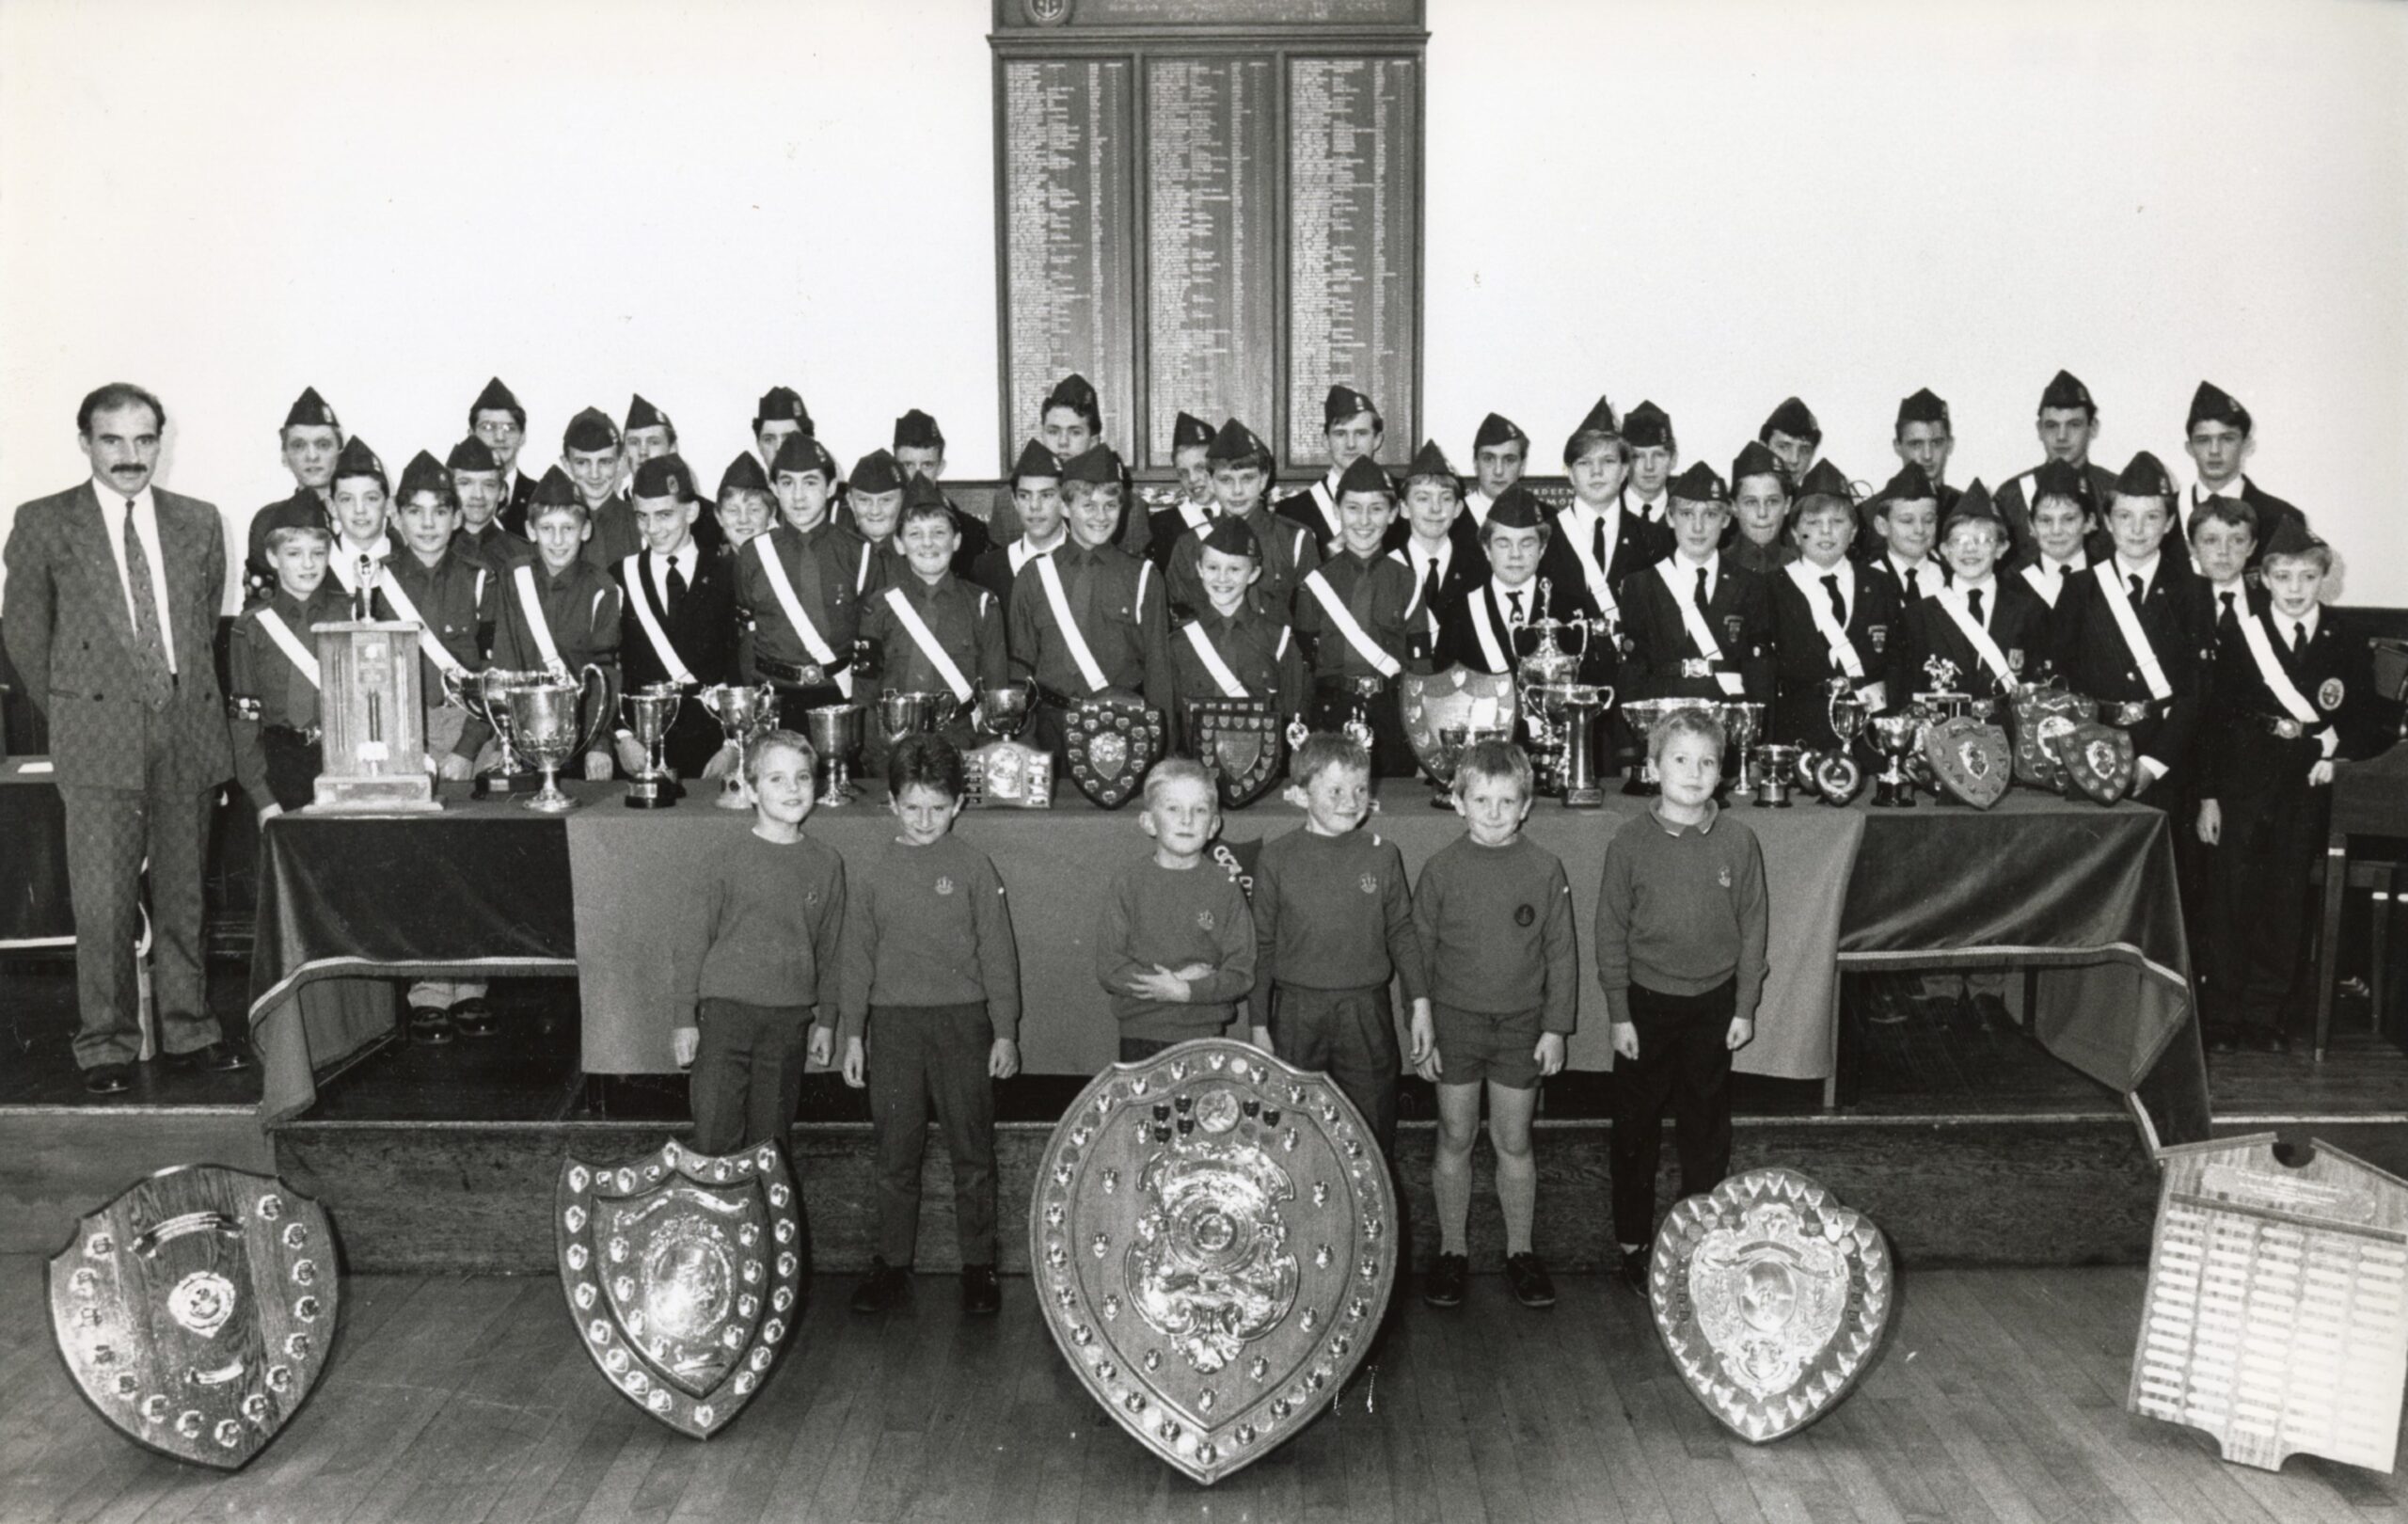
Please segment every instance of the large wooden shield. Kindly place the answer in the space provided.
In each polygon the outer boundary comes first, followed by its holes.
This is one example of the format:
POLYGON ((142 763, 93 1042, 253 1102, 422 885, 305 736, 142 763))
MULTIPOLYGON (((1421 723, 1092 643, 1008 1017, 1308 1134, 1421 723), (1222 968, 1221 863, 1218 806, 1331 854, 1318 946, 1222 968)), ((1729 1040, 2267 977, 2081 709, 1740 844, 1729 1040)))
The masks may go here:
POLYGON ((766 1380, 798 1314, 803 1252, 800 1200, 791 1174, 779 1150, 767 1144, 727 1157, 700 1154, 672 1139, 658 1151, 609 1168, 568 1160, 556 1195, 561 1283, 583 1347, 612 1385, 644 1411, 690 1437, 706 1438, 726 1425, 766 1380))
POLYGON ((1406 673, 1397 680, 1403 731, 1418 763, 1434 779, 1450 784, 1456 756, 1445 736, 1450 731, 1498 730, 1511 737, 1517 713, 1517 690, 1512 674, 1481 674, 1460 664, 1432 675, 1406 673))
POLYGON ((1133 698, 1108 696, 1085 700, 1064 717, 1065 748, 1073 783, 1086 798, 1106 810, 1117 809, 1138 791, 1148 771, 1166 750, 1165 723, 1161 712, 1133 698))
POLYGON ((2083 722, 2062 733, 2049 735, 2043 741, 2063 769, 2071 788, 2102 804, 2114 804, 2131 789, 2138 760, 2128 732, 2095 722, 2083 722))
POLYGON ((1777 1167, 1747 1172, 1677 1204, 1657 1234, 1650 1266, 1650 1298, 1659 1336, 1685 1383, 1708 1412, 1741 1437, 1759 1444, 1796 1432, 1834 1407, 1861 1378, 1878 1348, 1894 1308, 1892 1266, 1885 1239, 1871 1220, 1835 1201, 1825 1189, 1802 1174, 1777 1167))
POLYGON ((1396 1201, 1386 1166, 1365 1121, 1323 1074, 1301 1072, 1242 1042, 1213 1038, 1180 1044, 1143 1063, 1117 1065, 1091 1083, 1055 1128, 1040 1164, 1030 1220, 1032 1262, 1044 1314, 1058 1347, 1092 1395, 1140 1443, 1195 1480, 1209 1484, 1266 1454, 1326 1408, 1362 1357, 1386 1308, 1395 1274, 1396 1201))
POLYGON ((85 1397, 109 1423, 137 1442, 183 1461, 235 1470, 265 1448, 301 1405, 325 1365, 337 1326, 340 1282, 329 1221, 322 1207, 274 1179, 214 1165, 174 1167, 145 1178, 79 1222, 74 1237, 48 1263, 52 1324, 58 1350, 85 1397))
POLYGON ((1961 802, 1987 811, 2005 794, 2012 776, 2012 753, 2003 728, 1968 717, 1961 716, 1941 722, 1929 727, 1925 743, 1925 758, 1941 790, 1961 802))
POLYGON ((1279 778, 1284 753, 1283 727, 1272 703, 1263 699, 1220 699, 1192 700, 1186 707, 1188 731, 1199 758, 1212 773, 1224 807, 1240 809, 1266 793, 1279 778))
POLYGON ((2050 737, 2067 734, 2078 724, 2096 718, 2096 702, 2060 689, 2027 684, 2017 691, 2012 701, 2014 726, 2014 780, 2019 783, 2062 792, 2068 785, 2065 768, 2049 747, 2050 737))

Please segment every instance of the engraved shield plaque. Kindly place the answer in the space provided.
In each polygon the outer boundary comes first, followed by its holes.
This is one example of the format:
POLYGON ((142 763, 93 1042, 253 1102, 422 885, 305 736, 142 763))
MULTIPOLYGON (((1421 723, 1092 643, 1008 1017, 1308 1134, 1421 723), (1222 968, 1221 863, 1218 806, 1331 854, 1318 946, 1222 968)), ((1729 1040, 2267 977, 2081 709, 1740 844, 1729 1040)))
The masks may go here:
POLYGON ((1657 1235, 1651 1262, 1650 1297, 1659 1336, 1686 1384, 1704 1407, 1735 1434, 1758 1444, 1796 1432, 1834 1407, 1860 1379, 1881 1342, 1894 1307, 1893 1270, 1885 1238, 1875 1225, 1802 1174, 1777 1167, 1747 1172, 1676 1205, 1657 1235))
POLYGON ((557 1191, 556 1225, 562 1286, 582 1345, 611 1384, 644 1411, 689 1437, 706 1438, 726 1425, 765 1382, 798 1314, 803 1249, 799 1195, 782 1153, 769 1144, 727 1156, 703 1155, 673 1140, 657 1152, 609 1168, 568 1160, 557 1191))
POLYGON ((1940 786, 1958 801, 1987 811, 2005 794, 2012 776, 2012 754, 2004 731, 1996 725, 1961 716, 1940 722, 1929 729, 1925 741, 1925 758, 1940 786))
POLYGON ((1510 737, 1516 719, 1517 691, 1513 674, 1481 674, 1460 664, 1432 675, 1404 673, 1397 681, 1403 731, 1418 763, 1433 778, 1450 779, 1453 762, 1443 742, 1442 733, 1450 729, 1500 731, 1510 737))
POLYGON ((1213 1038, 1183 1043, 1142 1063, 1115 1065, 1091 1083, 1055 1128, 1041 1161, 1031 1213, 1031 1252, 1040 1305, 1057 1346, 1093 1397, 1140 1443, 1192 1478, 1208 1485, 1266 1454, 1327 1407, 1361 1358, 1385 1310, 1394 1278, 1395 1195, 1385 1164, 1361 1117, 1324 1076, 1298 1072, 1244 1042, 1213 1038))
POLYGON ((2014 724, 2014 778, 2017 783, 2062 791, 2067 784, 2064 764, 2048 744, 2049 737, 2067 735, 2076 724, 2095 719, 2095 702, 2057 688, 2026 684, 2018 689, 2011 703, 2014 724))
POLYGON ((1107 810, 1119 808, 1141 787, 1145 775, 1164 754, 1167 742, 1163 714, 1134 698, 1109 697, 1084 700, 1064 718, 1065 751, 1073 783, 1091 802, 1107 810))
POLYGON ((2114 804, 2129 791, 2136 768, 2136 754, 2128 732, 2095 722, 2083 722, 2063 732, 2043 732, 2043 744, 2063 768, 2073 789, 2101 804, 2114 804))
POLYGON ((1187 706, 1188 730, 1199 757, 1212 773, 1215 788, 1225 808, 1239 809, 1261 797, 1278 778, 1284 753, 1283 728, 1269 700, 1223 699, 1191 701, 1187 706))
POLYGON ((338 1323, 338 1274, 329 1223, 322 1207, 274 1179, 214 1165, 173 1167, 137 1182, 105 1206, 83 1218, 70 1243, 48 1262, 52 1324, 58 1350, 85 1397, 106 1421, 136 1442, 179 1459, 230 1470, 242 1467, 268 1444, 301 1405, 324 1368, 338 1323))
POLYGON ((2147 1293, 2126 1402, 2130 1412, 2202 1430, 2215 1438, 2226 1460, 2277 1470, 2289 1454, 2307 1453, 2386 1472, 2394 1468, 2408 1363, 2408 1183, 2320 1142, 2298 1168, 2282 1163, 2269 1133, 2166 1148, 2147 1293))

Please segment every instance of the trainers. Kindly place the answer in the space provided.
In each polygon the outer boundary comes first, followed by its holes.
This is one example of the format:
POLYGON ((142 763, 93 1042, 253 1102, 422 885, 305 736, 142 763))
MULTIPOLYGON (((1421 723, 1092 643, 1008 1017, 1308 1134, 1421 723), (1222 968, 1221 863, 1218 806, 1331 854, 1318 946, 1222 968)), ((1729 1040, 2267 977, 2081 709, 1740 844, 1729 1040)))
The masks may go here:
POLYGON ((1509 1256, 1505 1262, 1505 1273, 1512 1293, 1519 1303, 1527 1308, 1543 1309, 1554 1306, 1558 1297, 1551 1278, 1534 1252, 1526 1251, 1509 1256))
POLYGON ((875 1313, 884 1311, 900 1302, 908 1293, 910 1276, 908 1270, 892 1266, 879 1256, 873 1260, 871 1270, 857 1288, 850 1300, 851 1310, 861 1313, 875 1313))
POLYGON ((1648 1296, 1649 1264, 1649 1251, 1643 1247, 1624 1251, 1621 1256, 1620 1276, 1624 1284, 1642 1298, 1648 1296))
POLYGON ((1468 1256, 1459 1253, 1440 1253, 1432 1269, 1425 1275, 1422 1294, 1425 1304, 1439 1308, 1459 1307, 1465 1299, 1468 1276, 1468 1256))
POLYGON ((966 1314, 982 1316, 992 1315, 999 1311, 1001 1303, 1000 1287, 994 1264, 982 1263, 963 1266, 960 1278, 960 1292, 962 1310, 966 1314))

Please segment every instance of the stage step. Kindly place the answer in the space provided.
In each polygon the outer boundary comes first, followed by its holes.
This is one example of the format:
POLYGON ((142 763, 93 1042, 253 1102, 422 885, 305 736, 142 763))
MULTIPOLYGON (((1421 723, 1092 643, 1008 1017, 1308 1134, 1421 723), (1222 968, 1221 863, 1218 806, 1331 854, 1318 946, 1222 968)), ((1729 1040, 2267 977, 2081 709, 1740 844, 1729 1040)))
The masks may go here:
POLYGON ((272 1174, 277 1166, 252 1105, 18 1105, 0 1107, 0 1252, 54 1253, 65 1244, 78 1217, 109 1200, 141 1176, 181 1164, 215 1163, 272 1174))

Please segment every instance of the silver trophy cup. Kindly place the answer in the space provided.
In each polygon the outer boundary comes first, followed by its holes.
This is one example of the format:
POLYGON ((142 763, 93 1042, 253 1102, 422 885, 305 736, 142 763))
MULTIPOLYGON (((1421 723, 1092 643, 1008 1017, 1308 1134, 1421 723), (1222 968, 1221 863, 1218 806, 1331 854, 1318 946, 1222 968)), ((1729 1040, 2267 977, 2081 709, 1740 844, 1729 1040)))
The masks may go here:
POLYGON ((536 763, 543 774, 542 787, 523 807, 545 813, 565 813, 578 803, 558 787, 557 771, 565 761, 587 751, 610 716, 607 709, 608 679, 596 666, 587 664, 579 680, 547 675, 535 681, 514 687, 509 694, 509 712, 518 749, 536 763), (581 701, 590 691, 593 702, 583 706, 593 714, 590 725, 579 724, 581 701))
POLYGON ((744 749, 751 739, 768 727, 775 714, 775 690, 767 683, 754 687, 723 684, 702 689, 696 697, 720 724, 724 739, 722 754, 727 759, 721 793, 713 802, 719 807, 733 810, 751 809, 752 800, 743 774, 744 749))
POLYGON ((510 694, 516 687, 547 680, 548 674, 489 668, 480 673, 443 673, 442 680, 447 698, 493 728, 499 756, 496 768, 475 779, 474 793, 477 798, 504 797, 535 787, 536 771, 517 751, 512 728, 510 694))
POLYGON ((850 780, 851 761, 864 738, 866 710, 859 705, 841 704, 810 707, 803 712, 807 737, 818 757, 820 777, 816 790, 817 802, 824 807, 842 807, 858 795, 850 780))
POLYGON ((663 808, 673 804, 682 791, 661 754, 661 744, 675 718, 682 700, 682 691, 676 683, 659 681, 623 695, 622 704, 632 734, 644 751, 644 765, 633 774, 625 803, 631 808, 663 808))

